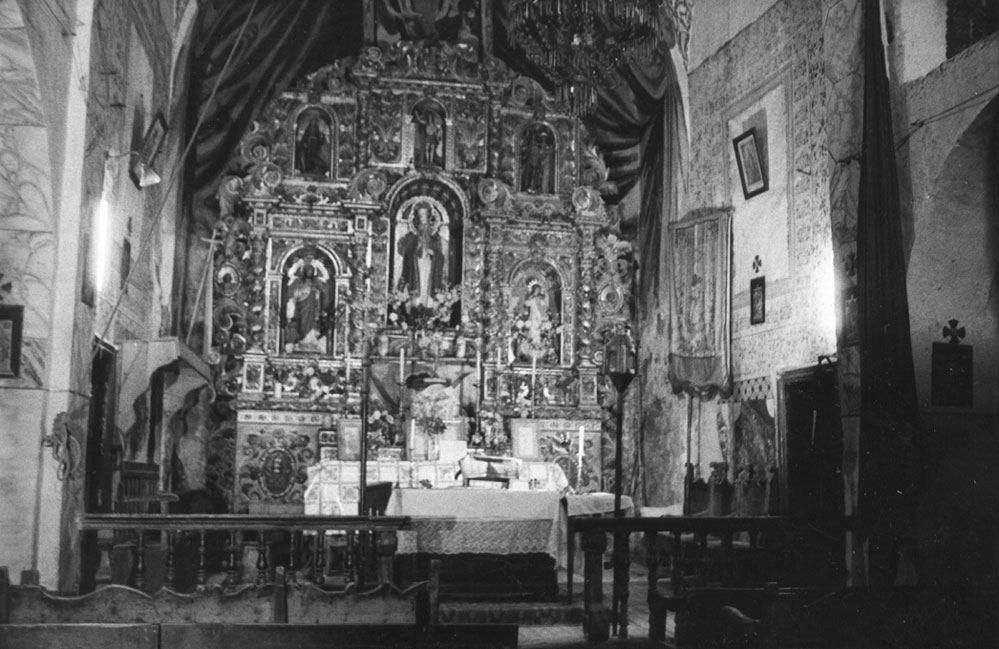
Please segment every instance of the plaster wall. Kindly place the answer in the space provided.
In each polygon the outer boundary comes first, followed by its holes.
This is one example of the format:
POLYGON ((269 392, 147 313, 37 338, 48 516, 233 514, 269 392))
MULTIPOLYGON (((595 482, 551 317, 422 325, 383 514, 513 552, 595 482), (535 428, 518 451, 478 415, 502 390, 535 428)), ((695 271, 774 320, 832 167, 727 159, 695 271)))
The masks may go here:
POLYGON ((962 342, 974 346, 974 407, 970 409, 942 409, 942 414, 958 415, 970 413, 996 415, 999 411, 999 317, 995 281, 999 257, 999 221, 996 191, 997 179, 996 122, 999 111, 999 68, 994 64, 999 53, 999 34, 994 34, 938 67, 928 75, 903 87, 899 111, 911 134, 900 151, 900 182, 911 203, 911 249, 907 276, 914 361, 920 410, 934 410, 930 386, 932 342, 945 342, 941 332, 950 319, 957 319, 968 333, 962 342))
POLYGON ((38 567, 37 526, 37 497, 42 457, 40 441, 45 428, 39 414, 43 412, 48 384, 47 365, 52 324, 52 299, 55 251, 55 216, 48 126, 30 34, 32 29, 46 34, 36 41, 51 42, 59 26, 40 20, 30 29, 17 1, 1 0, 0 9, 0 117, 0 284, 10 283, 10 290, 0 293, 2 304, 24 305, 20 378, 0 378, 0 429, 2 440, 0 455, 0 564, 9 566, 13 574, 38 567))
POLYGON ((729 0, 699 0, 694 4, 690 44, 690 69, 694 69, 711 56, 742 30, 754 22, 775 4, 776 0, 740 0, 736 2, 729 0))
MULTIPOLYGON (((730 402, 693 404, 691 458, 701 475, 707 475, 710 461, 733 461, 723 453, 724 435, 738 415, 738 403, 744 399, 766 399, 770 414, 775 415, 775 386, 779 372, 816 363, 818 355, 834 353, 836 347, 833 248, 829 201, 832 160, 825 146, 825 130, 830 119, 827 104, 829 89, 824 71, 823 26, 828 14, 821 5, 786 1, 778 2, 690 73, 691 141, 690 207, 733 205, 732 366, 736 393, 730 402), (765 136, 764 152, 771 188, 749 199, 744 197, 734 157, 732 139, 752 126, 765 136), (765 321, 757 325, 750 322, 749 279, 766 275, 765 321), (762 265, 754 268, 757 256, 762 265)), ((685 414, 678 434, 684 434, 685 414)))
POLYGON ((899 0, 886 3, 892 26, 891 41, 888 48, 889 59, 893 62, 892 72, 901 83, 906 83, 923 76, 942 63, 946 58, 946 34, 947 0, 920 0, 916 2, 899 0))

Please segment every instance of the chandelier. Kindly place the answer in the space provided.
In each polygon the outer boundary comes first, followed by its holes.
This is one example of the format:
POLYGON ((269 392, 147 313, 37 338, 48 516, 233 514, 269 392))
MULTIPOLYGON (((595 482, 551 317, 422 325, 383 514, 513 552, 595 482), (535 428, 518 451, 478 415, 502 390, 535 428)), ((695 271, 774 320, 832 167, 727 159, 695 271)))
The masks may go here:
POLYGON ((617 82, 614 71, 623 63, 640 62, 648 59, 666 43, 671 26, 666 0, 514 0, 510 20, 509 38, 511 45, 521 48, 529 60, 539 67, 554 87, 556 102, 573 116, 586 116, 596 108, 598 88, 612 88, 617 82))

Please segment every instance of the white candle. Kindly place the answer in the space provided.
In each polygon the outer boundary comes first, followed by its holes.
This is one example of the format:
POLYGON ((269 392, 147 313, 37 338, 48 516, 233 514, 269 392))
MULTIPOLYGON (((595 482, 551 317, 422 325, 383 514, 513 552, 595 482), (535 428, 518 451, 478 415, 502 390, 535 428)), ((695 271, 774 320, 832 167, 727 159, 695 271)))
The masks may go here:
POLYGON ((578 449, 577 454, 581 459, 584 455, 584 440, 585 426, 581 425, 579 428, 578 449))
POLYGON ((531 384, 531 388, 533 392, 536 380, 537 364, 537 356, 532 354, 532 361, 531 384))
POLYGON ((405 380, 405 347, 400 347, 399 366, 399 383, 403 384, 405 380))
POLYGON ((280 399, 282 395, 283 384, 279 381, 275 381, 274 388, 274 396, 276 399, 280 399))
MULTIPOLYGON (((350 379, 351 366, 350 363, 350 356, 348 355, 346 359, 346 364, 345 362, 346 370, 346 374, 345 378, 347 383, 349 384, 350 379)), ((349 385, 348 386, 349 391, 349 385)))

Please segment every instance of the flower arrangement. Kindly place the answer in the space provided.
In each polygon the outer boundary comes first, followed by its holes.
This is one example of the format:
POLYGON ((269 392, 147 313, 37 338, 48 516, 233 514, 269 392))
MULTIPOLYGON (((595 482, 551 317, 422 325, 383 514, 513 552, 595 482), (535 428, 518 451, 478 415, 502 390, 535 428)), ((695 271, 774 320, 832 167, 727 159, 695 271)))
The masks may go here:
POLYGON ((343 369, 322 367, 315 360, 305 363, 297 363, 293 365, 270 365, 268 373, 273 377, 273 381, 282 385, 282 391, 287 395, 309 400, 318 401, 343 394, 346 388, 346 378, 343 369))
POLYGON ((443 434, 447 428, 445 418, 454 416, 458 412, 459 404, 452 388, 439 384, 433 384, 414 393, 411 399, 409 410, 410 416, 425 433, 437 437, 443 434))
POLYGON ((460 286, 453 286, 434 293, 427 303, 422 303, 418 292, 401 289, 391 292, 389 296, 390 311, 389 316, 390 326, 399 327, 405 331, 428 332, 439 331, 450 326, 454 307, 461 299, 460 286))
POLYGON ((387 410, 374 409, 368 416, 368 428, 367 437, 368 447, 370 451, 376 451, 381 448, 393 445, 397 436, 396 418, 387 410))
POLYGON ((484 409, 479 412, 478 427, 472 437, 473 445, 484 446, 491 455, 502 455, 508 453, 511 448, 511 441, 508 433, 505 428, 503 414, 494 410, 484 409))

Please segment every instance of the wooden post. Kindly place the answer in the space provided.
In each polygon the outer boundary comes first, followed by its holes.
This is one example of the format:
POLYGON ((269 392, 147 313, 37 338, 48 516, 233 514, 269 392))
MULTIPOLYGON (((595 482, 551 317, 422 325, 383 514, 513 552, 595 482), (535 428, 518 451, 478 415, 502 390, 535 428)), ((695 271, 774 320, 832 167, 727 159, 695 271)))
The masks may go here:
POLYGON ((174 532, 167 530, 165 531, 166 543, 166 565, 165 586, 172 591, 175 587, 175 578, 176 574, 174 552, 174 532))
POLYGON ((378 563, 377 569, 378 571, 377 576, 379 585, 390 585, 394 583, 393 566, 395 553, 398 547, 398 541, 397 532, 393 531, 383 531, 376 534, 377 559, 378 563))
POLYGON ((6 566, 0 566, 0 625, 9 624, 9 609, 8 602, 10 586, 11 586, 8 567, 6 566))
MULTIPOLYGON (((112 531, 106 530, 99 530, 97 534, 97 542, 100 554, 99 565, 95 577, 95 585, 101 585, 110 584, 112 580, 111 555, 113 544, 114 535, 112 531)), ((22 584, 24 582, 22 577, 22 584)))
POLYGON ((206 551, 205 542, 206 534, 204 530, 200 530, 198 534, 199 543, 198 548, 198 566, 196 575, 197 583, 197 590, 202 591, 205 587, 207 574, 206 567, 206 551))
POLYGON ((646 551, 646 560, 648 572, 648 587, 647 602, 649 610, 649 639, 654 642, 665 642, 666 609, 665 604, 661 599, 658 591, 659 559, 657 548, 657 531, 645 531, 644 536, 646 551))
POLYGON ((232 529, 229 533, 228 546, 228 560, 226 586, 227 589, 234 589, 237 583, 238 574, 237 569, 237 531, 232 529))
POLYGON ((630 534, 626 531, 616 531, 614 537, 614 568, 613 583, 615 606, 614 612, 615 616, 614 622, 617 628, 617 636, 625 640, 628 636, 628 615, 629 583, 630 553, 629 542, 630 534))
POLYGON ((136 545, 136 563, 135 586, 138 590, 144 590, 145 588, 145 535, 144 531, 139 530, 137 534, 136 545))
POLYGON ((434 559, 430 561, 430 570, 428 588, 430 611, 430 617, 429 624, 432 626, 439 624, 440 620, 439 610, 440 604, 440 583, 441 559, 434 559))
POLYGON ((607 546, 606 533, 602 530, 588 530, 583 533, 582 544, 585 557, 584 570, 584 605, 583 628, 584 633, 589 640, 596 641, 603 641, 609 639, 609 622, 608 615, 603 603, 602 576, 603 578, 602 558, 607 546))
POLYGON ((288 624, 287 584, 286 581, 285 568, 280 566, 275 569, 275 574, 273 596, 273 622, 277 624, 288 624))

